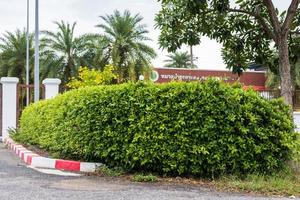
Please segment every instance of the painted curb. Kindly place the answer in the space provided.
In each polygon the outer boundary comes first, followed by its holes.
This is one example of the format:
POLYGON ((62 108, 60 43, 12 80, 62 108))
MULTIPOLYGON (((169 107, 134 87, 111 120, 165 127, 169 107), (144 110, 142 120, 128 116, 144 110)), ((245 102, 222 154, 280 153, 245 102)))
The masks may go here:
POLYGON ((43 157, 33 152, 28 150, 23 146, 14 142, 13 140, 9 138, 4 140, 4 144, 5 144, 23 161, 28 165, 35 168, 39 168, 54 169, 67 171, 88 172, 94 172, 103 164, 99 163, 91 163, 75 161, 66 160, 54 159, 43 157))

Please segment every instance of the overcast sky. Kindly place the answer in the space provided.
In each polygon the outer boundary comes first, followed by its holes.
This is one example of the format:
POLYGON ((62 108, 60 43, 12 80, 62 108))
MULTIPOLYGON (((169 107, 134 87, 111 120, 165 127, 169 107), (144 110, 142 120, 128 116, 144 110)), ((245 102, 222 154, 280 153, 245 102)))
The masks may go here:
MULTIPOLYGON (((154 67, 162 67, 164 64, 165 56, 169 53, 160 51, 157 42, 159 34, 159 30, 154 29, 154 21, 155 15, 160 9, 160 4, 155 0, 40 0, 40 25, 41 29, 45 29, 55 31, 56 29, 55 25, 53 25, 53 21, 65 20, 71 23, 76 21, 77 25, 76 34, 83 34, 89 32, 99 32, 100 30, 94 26, 100 23, 99 15, 112 14, 115 9, 122 11, 126 9, 130 10, 133 14, 140 13, 144 18, 144 23, 147 25, 150 32, 149 37, 151 37, 153 41, 149 43, 157 52, 159 56, 153 61, 154 67)), ((19 28, 24 28, 26 25, 26 0, 0 0, 0 33, 4 33, 6 31, 13 31, 19 28)), ((199 69, 226 69, 221 57, 221 45, 204 37, 200 46, 195 47, 195 55, 198 59, 197 64, 199 69)), ((273 0, 276 7, 277 7, 281 10, 286 9, 292 0, 273 0)), ((31 25, 31 29, 33 32, 34 18, 34 0, 30 0, 31 4, 31 12, 30 17, 31 25)))

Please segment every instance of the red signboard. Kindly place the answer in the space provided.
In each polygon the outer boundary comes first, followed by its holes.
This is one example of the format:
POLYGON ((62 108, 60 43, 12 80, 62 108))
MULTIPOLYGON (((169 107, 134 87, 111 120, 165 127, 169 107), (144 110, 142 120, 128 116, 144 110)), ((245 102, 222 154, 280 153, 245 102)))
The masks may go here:
POLYGON ((176 80, 181 81, 195 81, 204 80, 208 78, 213 77, 226 82, 231 83, 238 81, 247 87, 251 86, 257 90, 265 90, 265 85, 266 79, 265 72, 245 72, 239 77, 235 74, 230 71, 214 70, 184 69, 164 68, 155 68, 152 74, 151 79, 155 82, 159 83, 163 83, 172 81, 176 80))

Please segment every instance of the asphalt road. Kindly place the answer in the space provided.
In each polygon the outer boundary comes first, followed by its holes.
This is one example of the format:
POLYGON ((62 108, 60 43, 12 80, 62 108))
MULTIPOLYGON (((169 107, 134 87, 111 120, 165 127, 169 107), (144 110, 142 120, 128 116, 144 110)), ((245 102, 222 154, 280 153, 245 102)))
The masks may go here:
MULTIPOLYGON (((42 174, 25 166, 15 155, 5 148, 1 142, 0 145, 0 200, 74 200, 157 200, 229 200, 254 200, 281 199, 277 198, 257 197, 240 194, 232 194, 220 193, 207 188, 175 185, 170 186, 155 184, 140 184, 132 183, 128 181, 110 178, 92 177, 65 177, 42 174)), ((288 198, 280 198, 283 199, 290 199, 288 198)))

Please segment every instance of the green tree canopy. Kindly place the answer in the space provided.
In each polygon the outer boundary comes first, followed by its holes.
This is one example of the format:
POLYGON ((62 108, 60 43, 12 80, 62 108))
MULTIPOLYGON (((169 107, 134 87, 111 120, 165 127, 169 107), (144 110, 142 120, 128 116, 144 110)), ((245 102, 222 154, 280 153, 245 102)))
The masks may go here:
POLYGON ((299 19, 300 13, 298 8, 300 0, 292 0, 288 10, 280 13, 271 0, 235 0, 235 4, 231 4, 229 0, 157 0, 162 3, 162 8, 156 19, 157 25, 160 29, 161 33, 159 41, 161 46, 173 52, 184 44, 193 45, 199 44, 202 36, 206 36, 223 44, 223 48, 222 52, 224 60, 228 67, 237 73, 242 73, 247 67, 249 62, 255 62, 270 67, 276 68, 279 73, 281 81, 282 95, 288 104, 292 105, 292 82, 290 73, 291 71, 289 46, 294 33, 298 33, 300 23, 299 19), (278 66, 274 65, 274 53, 278 58, 278 66))
POLYGON ((153 48, 149 47, 145 42, 151 40, 146 35, 149 33, 147 29, 145 24, 142 24, 143 16, 142 18, 139 14, 133 15, 127 10, 122 13, 116 10, 113 15, 99 16, 105 22, 96 26, 100 28, 105 32, 106 37, 109 42, 109 46, 110 58, 113 65, 117 67, 117 71, 119 79, 119 82, 123 82, 133 78, 131 76, 136 77, 136 68, 149 68, 152 59, 156 57, 156 54, 153 48))
POLYGON ((41 41, 42 47, 44 48, 44 52, 48 52, 50 54, 54 55, 57 59, 56 67, 57 71, 56 72, 62 80, 64 85, 72 76, 76 75, 78 69, 81 64, 82 58, 85 54, 87 52, 90 40, 90 37, 85 35, 76 37, 75 32, 76 23, 70 24, 62 21, 60 22, 55 22, 58 28, 57 32, 43 31, 44 36, 41 41))
MULTIPOLYGON (((0 39, 0 76, 2 77, 9 76, 14 77, 18 77, 21 83, 25 83, 26 72, 25 68, 26 64, 26 31, 18 29, 14 32, 6 32, 0 39)), ((42 48, 41 47, 40 58, 40 78, 43 79, 49 76, 56 77, 55 68, 58 61, 56 55, 42 48)), ((33 43, 34 35, 29 33, 29 50, 30 58, 29 56, 30 66, 30 83, 34 82, 33 81, 34 51, 34 47, 33 43)))
MULTIPOLYGON (((14 32, 6 32, 0 39, 0 73, 1 77, 6 76, 10 76, 17 77, 19 78, 21 83, 25 83, 25 76, 26 54, 26 32, 19 29, 18 29, 14 32)), ((29 39, 30 54, 32 55, 34 51, 33 46, 33 36, 34 35, 30 34, 29 39)), ((31 56, 30 61, 31 65, 33 60, 33 59, 31 56)))
POLYGON ((99 34, 88 34, 84 36, 88 42, 87 41, 86 51, 80 59, 81 66, 87 66, 94 69, 103 70, 105 66, 109 64, 110 60, 109 42, 106 37, 103 36, 99 34))
POLYGON ((191 57, 189 53, 187 52, 174 52, 174 53, 167 55, 168 59, 163 62, 167 63, 163 66, 165 67, 174 68, 196 68, 196 66, 192 66, 191 61, 191 57))

